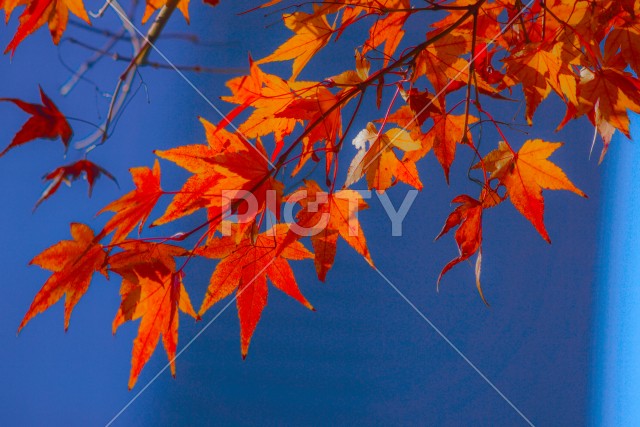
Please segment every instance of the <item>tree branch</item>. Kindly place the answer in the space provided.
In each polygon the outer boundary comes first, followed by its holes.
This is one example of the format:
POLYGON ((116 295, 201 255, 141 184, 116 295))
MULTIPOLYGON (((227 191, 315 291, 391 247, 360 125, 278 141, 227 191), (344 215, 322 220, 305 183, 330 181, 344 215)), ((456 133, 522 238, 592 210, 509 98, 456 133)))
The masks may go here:
MULTIPOLYGON (((97 146, 103 144, 107 139, 109 135, 109 127, 113 119, 123 106, 130 91, 132 81, 138 68, 145 62, 150 52, 152 47, 166 25, 169 19, 177 7, 180 0, 168 0, 165 6, 161 9, 153 23, 145 36, 143 45, 134 50, 134 56, 125 70, 121 75, 116 85, 105 121, 101 128, 74 146, 78 149, 86 149, 87 153, 92 150, 97 146)), ((125 28, 131 27, 135 34, 137 31, 126 17, 116 0, 109 0, 104 5, 111 5, 115 10, 125 24, 125 28)))

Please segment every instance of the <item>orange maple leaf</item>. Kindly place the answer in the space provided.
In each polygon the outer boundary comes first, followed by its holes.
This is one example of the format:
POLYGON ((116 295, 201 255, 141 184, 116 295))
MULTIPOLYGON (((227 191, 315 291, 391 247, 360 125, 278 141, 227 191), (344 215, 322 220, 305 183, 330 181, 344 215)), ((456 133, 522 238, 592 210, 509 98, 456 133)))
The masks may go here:
POLYGON ((625 72, 613 67, 605 67, 595 71, 583 70, 581 80, 578 86, 578 101, 577 116, 592 112, 596 107, 600 118, 619 130, 630 139, 628 109, 640 114, 640 81, 629 73, 625 72))
POLYGON ((128 242, 120 245, 125 250, 109 257, 110 270, 123 277, 120 293, 122 301, 112 325, 113 333, 125 322, 142 318, 133 346, 130 376, 128 385, 129 389, 133 388, 143 367, 150 358, 162 336, 162 342, 170 363, 171 373, 175 378, 175 361, 178 338, 178 309, 191 316, 198 319, 182 281, 183 273, 176 270, 175 257, 186 256, 188 251, 173 245, 138 242, 128 242))
MULTIPOLYGON (((146 4, 143 16, 141 21, 144 25, 150 17, 155 13, 155 11, 163 7, 167 4, 168 0, 146 0, 146 4)), ((177 9, 181 12, 188 24, 190 20, 188 9, 190 0, 180 0, 177 5, 177 9)))
POLYGON ((393 149, 398 148, 406 152, 414 150, 419 150, 421 146, 420 142, 414 141, 408 132, 399 128, 393 128, 380 135, 373 123, 369 123, 366 128, 357 135, 353 142, 354 146, 359 150, 352 161, 347 174, 347 178, 344 186, 348 187, 366 175, 368 188, 383 192, 398 181, 402 181, 419 189, 423 187, 419 178, 415 162, 411 160, 399 160, 393 149), (365 148, 368 142, 369 148, 365 148))
POLYGON ((369 77, 370 67, 370 61, 362 54, 357 50, 355 51, 356 69, 354 70, 349 70, 328 79, 327 80, 339 86, 355 86, 363 82, 369 77))
POLYGON ((295 200, 303 207, 296 215, 296 224, 292 225, 280 248, 285 248, 292 242, 304 236, 299 234, 300 232, 309 233, 314 250, 314 258, 316 270, 319 279, 324 282, 327 273, 333 265, 336 254, 338 236, 340 236, 373 267, 373 262, 366 244, 366 240, 357 217, 357 212, 369 207, 358 192, 351 190, 342 190, 332 194, 325 193, 315 181, 305 180, 306 187, 299 190, 306 191, 306 197, 295 200))
POLYGON ((415 162, 426 155, 432 148, 438 161, 443 169, 447 183, 449 183, 449 171, 455 157, 456 149, 458 144, 471 142, 471 134, 467 129, 465 133, 465 121, 467 125, 479 121, 476 117, 469 115, 466 120, 464 115, 455 115, 447 113, 437 115, 433 115, 434 124, 426 134, 423 139, 420 149, 408 152, 405 156, 405 159, 415 162))
POLYGON ((90 22, 83 4, 82 0, 5 0, 0 2, 0 6, 5 10, 6 17, 6 21, 8 21, 14 9, 19 6, 26 5, 26 7, 19 18, 20 24, 13 38, 5 49, 4 54, 10 51, 13 56, 17 47, 26 37, 30 35, 47 22, 54 44, 58 44, 67 26, 69 11, 89 24, 90 22))
MULTIPOLYGON (((452 81, 466 82, 468 78, 469 67, 468 61, 461 57, 469 51, 469 40, 465 37, 452 33, 441 38, 431 43, 417 55, 413 77, 414 80, 423 75, 425 75, 432 85, 435 93, 439 93, 445 90, 449 86, 452 81)), ((433 31, 427 34, 428 39, 435 37, 440 31, 433 31)))
POLYGON ((80 223, 71 223, 71 234, 74 240, 64 240, 48 248, 34 258, 30 263, 54 272, 36 295, 30 307, 19 326, 18 332, 35 316, 50 307, 65 296, 64 323, 64 330, 68 329, 71 312, 80 299, 87 291, 94 272, 100 272, 107 278, 106 264, 107 254, 97 242, 93 232, 88 226, 80 223))
POLYGON ((325 164, 326 173, 329 174, 333 159, 335 147, 342 134, 342 119, 339 104, 341 99, 339 95, 335 95, 324 87, 317 87, 310 96, 292 101, 283 111, 276 113, 275 117, 285 117, 307 121, 307 136, 303 139, 302 154, 298 163, 292 172, 292 176, 297 174, 307 161, 315 155, 314 145, 319 142, 324 142, 325 164))
POLYGON ((251 235, 243 235, 240 240, 235 234, 240 228, 233 223, 232 235, 211 239, 206 245, 195 250, 196 255, 214 259, 221 259, 211 277, 207 293, 198 313, 202 315, 213 305, 236 291, 236 301, 240 323, 241 347, 242 358, 246 357, 251 339, 267 302, 267 277, 275 287, 313 311, 312 306, 300 292, 292 270, 287 260, 299 260, 312 258, 313 254, 306 249, 300 242, 294 241, 282 249, 281 245, 287 234, 288 224, 279 224, 267 231, 255 236, 255 243, 251 235))
POLYGON ((383 58, 384 56, 383 66, 386 66, 396 50, 405 33, 403 29, 405 23, 411 14, 409 11, 411 7, 409 0, 394 0, 390 1, 385 1, 383 8, 393 10, 383 18, 377 20, 369 29, 369 38, 364 44, 362 55, 379 47, 380 45, 385 44, 383 51, 383 58), (403 12, 398 10, 406 10, 403 12))
MULTIPOLYGON (((168 0, 146 0, 146 5, 144 13, 142 19, 142 24, 145 24, 150 17, 155 13, 155 11, 165 6, 168 2, 168 0)), ((190 22, 190 18, 188 8, 191 0, 180 0, 177 5, 177 9, 181 12, 188 24, 190 22)), ((204 3, 209 5, 213 7, 219 5, 219 0, 203 0, 204 3)))
POLYGON ((63 182, 70 186, 72 181, 79 180, 80 176, 84 176, 88 184, 88 195, 91 197, 93 187, 97 178, 104 174, 118 185, 117 181, 113 175, 103 168, 88 160, 80 160, 71 164, 59 167, 44 176, 44 180, 51 180, 51 182, 43 192, 34 207, 34 210, 45 200, 53 195, 59 188, 63 182))
POLYGON ((587 196, 571 182, 560 168, 546 159, 563 144, 547 142, 540 139, 533 140, 527 140, 517 153, 513 152, 507 144, 501 141, 498 148, 489 153, 483 160, 486 171, 491 173, 491 179, 498 179, 500 183, 506 187, 509 198, 518 211, 533 224, 536 229, 545 240, 551 243, 543 221, 544 208, 543 189, 560 190, 569 190, 583 197, 587 196))
POLYGON ((108 220, 99 236, 105 236, 115 230, 111 243, 116 243, 121 242, 139 224, 138 234, 140 234, 147 219, 163 192, 160 186, 160 168, 157 159, 152 170, 146 167, 132 168, 130 171, 136 188, 119 199, 110 203, 97 213, 98 215, 107 211, 115 212, 114 216, 108 220))
POLYGON ((231 122, 236 116, 249 107, 254 108, 250 116, 239 125, 238 131, 248 138, 255 138, 273 134, 276 144, 276 152, 284 145, 284 138, 292 133, 297 123, 301 122, 299 118, 280 117, 276 115, 282 111, 292 102, 320 84, 313 82, 288 82, 277 76, 265 73, 259 68, 257 63, 250 58, 250 74, 229 80, 226 84, 233 94, 220 99, 239 105, 225 117, 223 124, 231 122))
POLYGON ((522 84, 523 91, 526 101, 526 108, 525 117, 531 126, 534 113, 542 101, 547 98, 552 89, 562 98, 566 97, 569 102, 576 104, 577 77, 571 70, 568 63, 562 60, 562 44, 535 43, 527 45, 522 49, 513 53, 503 61, 507 64, 507 76, 522 84))
MULTIPOLYGON (((291 80, 295 80, 299 74, 312 57, 318 53, 329 41, 333 33, 334 29, 327 21, 326 16, 322 14, 310 14, 303 12, 296 12, 283 15, 283 19, 286 26, 295 33, 291 38, 281 45, 270 55, 257 62, 259 64, 278 61, 294 60, 292 68, 292 73, 291 80)), ((314 5, 314 11, 318 7, 314 5)))
POLYGON ((153 222, 154 227, 180 218, 202 208, 208 208, 210 217, 218 219, 212 222, 212 227, 219 222, 224 212, 238 210, 231 198, 233 192, 250 192, 256 197, 260 210, 265 209, 268 190, 276 193, 276 206, 272 207, 277 215, 282 192, 283 185, 272 177, 270 165, 262 146, 259 142, 253 147, 243 138, 211 124, 205 120, 201 119, 206 131, 208 145, 196 144, 155 152, 160 157, 173 162, 194 174, 185 183, 182 188, 174 197, 162 217, 153 222))
POLYGON ((2 101, 11 102, 27 113, 32 115, 14 137, 11 143, 0 153, 0 157, 7 153, 10 149, 39 138, 54 140, 61 137, 66 153, 69 143, 73 133, 64 115, 62 115, 54 103, 49 99, 40 87, 40 94, 43 105, 27 103, 21 100, 12 98, 0 98, 0 102, 2 101))

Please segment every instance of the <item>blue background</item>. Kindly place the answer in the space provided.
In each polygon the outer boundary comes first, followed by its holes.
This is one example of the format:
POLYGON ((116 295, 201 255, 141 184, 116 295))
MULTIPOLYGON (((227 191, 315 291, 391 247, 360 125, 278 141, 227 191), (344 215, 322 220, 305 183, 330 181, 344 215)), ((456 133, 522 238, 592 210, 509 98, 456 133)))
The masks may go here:
MULTIPOLYGON (((235 307, 230 307, 177 361, 177 379, 164 372, 113 425, 325 423, 463 425, 526 425, 510 406, 427 325, 388 284, 342 241, 336 262, 325 285, 317 282, 311 261, 295 263, 294 268, 302 290, 318 311, 313 314, 274 289, 252 343, 248 359, 240 358, 238 322, 235 307)), ((592 400, 600 398, 589 390, 594 355, 593 308, 605 293, 596 286, 597 255, 606 233, 599 235, 601 216, 603 180, 627 140, 616 140, 602 168, 588 156, 593 130, 586 120, 571 124, 559 134, 552 132, 564 111, 558 103, 547 101, 536 115, 534 137, 567 143, 552 158, 590 198, 586 200, 565 192, 546 192, 546 223, 553 242, 550 247, 508 202, 486 214, 482 286, 492 307, 486 308, 476 293, 472 268, 464 263, 445 276, 439 294, 434 284, 441 267, 457 254, 452 236, 433 242, 451 208, 448 202, 459 193, 478 191, 464 179, 471 158, 461 150, 448 188, 433 155, 419 169, 425 186, 406 218, 403 237, 390 237, 391 224, 376 198, 361 219, 376 266, 536 425, 586 425, 592 400)), ((96 184, 93 199, 87 199, 84 181, 63 189, 31 216, 31 209, 45 185, 38 179, 51 169, 81 156, 72 150, 64 161, 60 142, 40 141, 15 149, 0 159, 0 225, 0 268, 3 286, 0 308, 2 387, 0 394, 0 423, 7 425, 105 425, 166 363, 166 354, 159 348, 141 374, 135 390, 127 392, 131 347, 138 324, 123 325, 114 338, 110 325, 119 304, 119 279, 97 278, 73 312, 69 332, 63 332, 61 303, 31 321, 18 338, 15 332, 32 299, 50 273, 26 265, 32 257, 55 242, 69 238, 69 221, 85 222, 98 230, 108 216, 93 218, 98 209, 132 188, 127 168, 154 163, 152 150, 205 141, 197 115, 218 122, 219 116, 173 71, 142 69, 145 86, 132 101, 109 142, 89 157, 119 177, 121 190, 104 178, 96 184)), ((46 30, 41 30, 21 44, 12 62, 6 54, 0 60, 1 96, 38 101, 37 84, 41 85, 65 114, 98 123, 109 102, 100 93, 110 93, 126 63, 106 60, 89 76, 100 88, 82 82, 66 99, 55 92, 70 74, 60 60, 74 67, 91 54, 66 41, 54 49, 46 30)), ((214 10, 195 0, 191 6, 191 27, 176 14, 167 30, 194 32, 213 44, 198 46, 162 39, 158 47, 176 63, 228 67, 246 66, 248 51, 256 58, 264 57, 289 36, 276 14, 265 17, 259 12, 237 17, 251 2, 224 2, 214 10)), ((317 79, 338 73, 352 64, 353 47, 362 42, 363 32, 349 31, 338 44, 322 51, 301 78, 317 79)), ((229 93, 223 82, 231 76, 188 74, 192 81, 225 112, 234 107, 216 99, 229 93)), ((190 266, 186 281, 194 304, 198 307, 215 264, 199 261, 190 266)), ((7 145, 27 117, 11 104, 0 103, 0 141, 7 145)), ((186 344, 222 306, 214 307, 200 324, 182 317, 179 348, 186 344)), ((188 174, 163 162, 163 188, 176 191, 188 174)), ((372 100, 354 124, 354 131, 364 128, 369 120, 377 117, 372 100)), ((165 234, 190 229, 202 219, 196 216, 166 228, 165 234)), ((101 39, 74 28, 65 34, 99 45, 101 39)), ((15 18, 0 36, 0 45, 7 45, 16 27, 15 18)), ((424 23, 414 22, 406 38, 424 37, 424 23)), ((389 192, 397 207, 408 189, 399 185, 389 192)), ((78 139, 92 131, 91 127, 72 121, 78 139)), ((487 127, 482 144, 494 147, 498 139, 487 127)), ((528 136, 512 131, 512 144, 519 146, 528 136)), ((289 63, 266 69, 288 76, 289 63)), ((506 113, 510 117, 520 108, 520 123, 523 106, 515 102, 506 113)), ((101 4, 90 0, 86 9, 95 11, 101 4)), ((344 156, 355 155, 355 148, 346 146, 344 156)), ((106 22, 115 23, 114 13, 108 10, 106 22)))

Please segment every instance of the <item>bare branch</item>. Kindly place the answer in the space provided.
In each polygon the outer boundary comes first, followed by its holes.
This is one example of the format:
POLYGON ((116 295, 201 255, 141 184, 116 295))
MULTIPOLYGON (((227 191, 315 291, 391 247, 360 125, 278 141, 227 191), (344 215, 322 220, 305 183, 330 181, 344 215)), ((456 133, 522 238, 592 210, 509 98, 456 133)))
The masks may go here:
POLYGON ((180 0, 168 0, 166 5, 159 12, 150 28, 145 36, 145 43, 140 47, 136 31, 130 20, 126 19, 126 15, 116 0, 107 0, 106 5, 111 5, 122 20, 124 26, 132 36, 132 42, 134 45, 134 56, 125 70, 119 78, 113 93, 107 116, 104 123, 99 130, 95 132, 88 137, 75 144, 76 149, 86 149, 88 152, 105 142, 109 135, 109 127, 114 118, 123 106, 128 95, 138 67, 145 63, 151 48, 160 35, 166 24, 176 8, 180 0))

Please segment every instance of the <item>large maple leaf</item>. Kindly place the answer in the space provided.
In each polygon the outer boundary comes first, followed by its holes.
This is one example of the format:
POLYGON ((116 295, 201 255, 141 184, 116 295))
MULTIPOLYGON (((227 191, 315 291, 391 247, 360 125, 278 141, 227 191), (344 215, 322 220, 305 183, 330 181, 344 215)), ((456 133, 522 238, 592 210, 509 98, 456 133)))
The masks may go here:
POLYGON ((125 322, 141 318, 137 336, 134 341, 129 382, 129 389, 133 388, 142 369, 153 353, 161 338, 170 363, 171 373, 175 378, 175 361, 178 338, 178 309, 194 318, 198 318, 192 306, 188 295, 182 282, 183 274, 176 270, 175 257, 188 255, 188 251, 173 245, 138 242, 128 242, 121 245, 123 251, 109 257, 110 270, 123 277, 120 293, 122 301, 112 325, 113 333, 125 322))
MULTIPOLYGON (((296 215, 296 224, 292 225, 281 245, 282 251, 292 242, 309 233, 314 250, 314 258, 316 271, 319 279, 324 282, 327 273, 333 265, 337 249, 337 238, 341 237, 373 267, 373 263, 367 246, 365 237, 357 217, 358 212, 368 207, 358 192, 353 190, 343 190, 330 194, 325 193, 315 181, 306 180, 306 186, 292 194, 299 194, 305 197, 295 199, 303 207, 296 215)), ((289 202, 293 201, 290 197, 289 202)))
MULTIPOLYGON (((446 90, 452 81, 466 82, 468 78, 469 63, 462 56, 469 51, 469 41, 466 37, 455 34, 450 34, 437 39, 431 43, 417 55, 415 63, 415 71, 412 78, 416 79, 424 74, 432 85, 435 93, 440 93, 446 90)), ((434 38, 439 32, 434 31, 427 35, 428 39, 434 38)))
POLYGON ((39 138, 55 140, 60 137, 66 151, 73 133, 64 115, 63 116, 54 103, 49 99, 40 87, 40 94, 43 105, 27 103, 19 99, 9 98, 0 98, 0 101, 12 102, 21 109, 32 116, 25 123, 19 131, 17 132, 12 141, 0 154, 1 157, 11 149, 31 141, 39 138))
POLYGON ((221 259, 211 277, 205 298, 198 313, 202 315, 217 302, 236 292, 236 303, 240 322, 241 348, 242 357, 246 357, 251 339, 267 302, 268 289, 267 277, 274 286, 310 309, 314 309, 300 291, 292 270, 287 260, 300 260, 314 257, 299 241, 294 241, 282 248, 282 244, 288 232, 288 224, 280 224, 256 236, 245 234, 240 238, 233 234, 241 229, 235 223, 232 227, 232 235, 213 238, 204 246, 197 249, 194 253, 208 258, 221 259))
POLYGON ((90 22, 83 4, 82 0, 2 0, 0 5, 5 11, 7 22, 15 8, 26 4, 26 7, 19 18, 20 24, 13 38, 4 51, 5 54, 10 51, 13 56, 17 47, 26 37, 30 35, 47 22, 53 41, 57 46, 67 26, 69 11, 89 24, 90 22))
POLYGON ((385 17, 377 20, 369 29, 369 38, 364 44, 363 51, 363 55, 375 49, 384 44, 383 55, 384 57, 383 66, 386 66, 396 50, 405 33, 403 28, 406 21, 411 14, 409 11, 411 7, 409 0, 393 0, 384 2, 383 9, 394 10, 389 13, 385 17), (404 12, 399 11, 404 9, 404 12))
POLYGON ((290 60, 293 59, 292 73, 291 80, 295 80, 304 67, 314 55, 316 55, 329 41, 334 30, 329 24, 325 15, 321 14, 310 14, 303 12, 295 12, 283 16, 284 22, 287 27, 295 33, 291 38, 281 45, 270 55, 258 61, 258 64, 269 62, 290 60))
POLYGON ((54 272, 36 295, 30 307, 19 326, 18 332, 35 316, 49 308, 65 295, 64 324, 64 330, 68 329, 71 312, 80 299, 87 291, 94 272, 99 272, 107 277, 106 266, 107 254, 96 240, 93 231, 86 225, 79 223, 71 223, 71 234, 74 240, 64 240, 50 247, 35 257, 30 263, 54 272))
POLYGON ((276 152, 284 145, 284 138, 292 133, 296 125, 301 119, 294 117, 279 116, 278 113, 284 111, 287 106, 295 100, 304 95, 310 90, 318 86, 317 82, 298 82, 286 81, 275 75, 264 73, 259 67, 257 63, 250 58, 250 74, 229 80, 226 84, 231 91, 233 95, 220 98, 225 101, 239 105, 225 117, 225 122, 230 122, 239 114, 248 107, 254 108, 250 116, 239 125, 238 131, 248 138, 255 138, 273 134, 276 144, 276 152))
POLYGON ((498 179, 500 183, 506 187, 509 198, 518 211, 533 224, 536 229, 545 240, 550 243, 550 239, 545 227, 543 219, 544 211, 544 200, 542 194, 543 189, 571 191, 583 197, 587 196, 573 184, 559 167, 546 159, 563 144, 548 142, 538 139, 526 141, 517 153, 512 151, 506 143, 500 141, 499 148, 489 153, 483 160, 486 171, 491 173, 491 178, 498 179))
POLYGON ((569 102, 576 104, 577 79, 575 73, 569 68, 569 64, 562 60, 562 44, 558 43, 553 44, 535 43, 515 52, 504 60, 507 66, 507 75, 521 83, 526 101, 526 109, 525 114, 527 121, 531 126, 534 113, 542 101, 547 98, 553 89, 560 97, 566 97, 569 102))
MULTIPOLYGON (((233 212, 237 210, 236 201, 230 198, 236 193, 242 198, 242 192, 249 192, 256 198, 259 211, 265 208, 269 190, 275 192, 276 206, 271 207, 276 214, 282 194, 283 185, 271 176, 270 165, 260 141, 254 146, 238 135, 201 120, 206 130, 208 145, 198 144, 179 147, 155 153, 160 157, 173 162, 194 174, 186 181, 181 190, 177 193, 161 218, 153 222, 154 227, 188 215, 201 208, 208 208, 210 217, 217 220, 212 222, 212 227, 222 219, 222 215, 228 211, 233 212)), ((254 212, 254 216, 260 212, 254 212)))
POLYGON ((108 211, 115 212, 115 215, 107 221, 100 235, 104 236, 115 230, 111 243, 116 243, 122 241, 138 224, 139 228, 138 233, 141 233, 142 229, 152 210, 163 192, 160 186, 160 168, 157 159, 152 170, 146 167, 132 168, 130 171, 136 188, 119 199, 110 203, 97 213, 100 214, 108 211))

